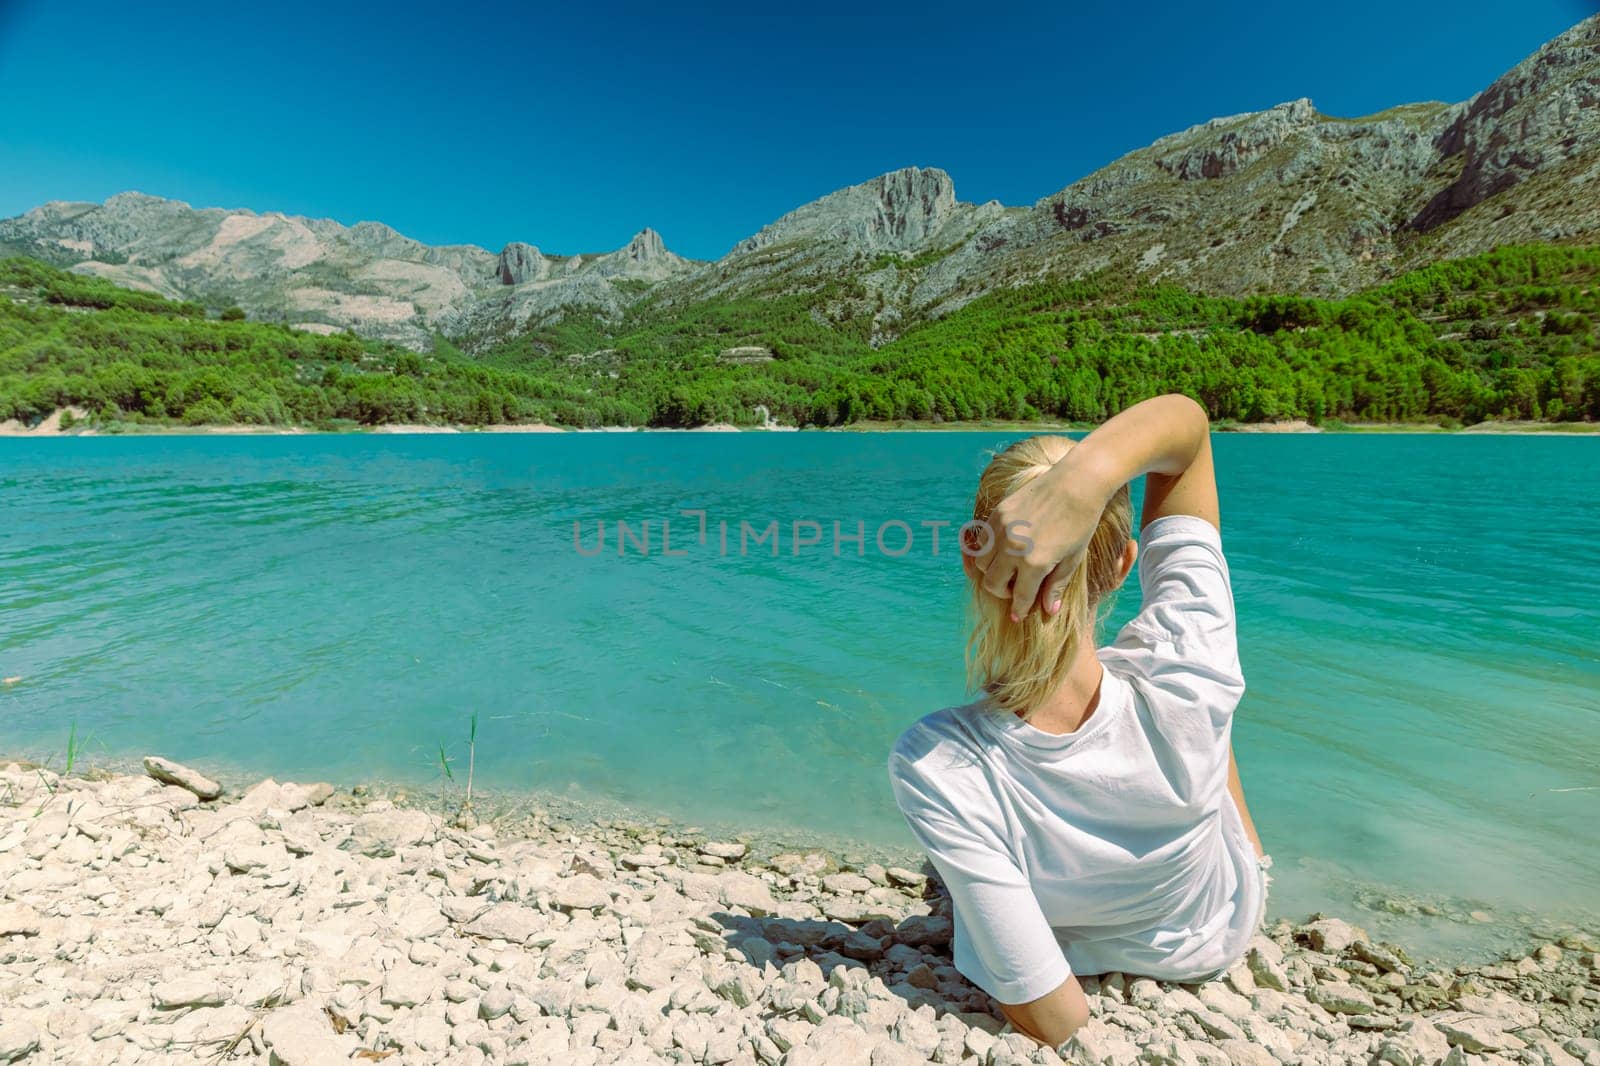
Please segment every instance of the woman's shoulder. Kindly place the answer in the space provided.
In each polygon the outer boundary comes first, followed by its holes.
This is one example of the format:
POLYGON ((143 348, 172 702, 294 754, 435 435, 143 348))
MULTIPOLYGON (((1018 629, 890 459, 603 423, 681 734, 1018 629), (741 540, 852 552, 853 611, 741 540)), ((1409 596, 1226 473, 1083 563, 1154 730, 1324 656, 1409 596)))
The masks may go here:
POLYGON ((974 716, 985 711, 978 703, 941 709, 923 717, 902 733, 891 750, 888 762, 889 775, 897 781, 914 780, 930 785, 950 782, 972 772, 982 773, 983 738, 974 716))

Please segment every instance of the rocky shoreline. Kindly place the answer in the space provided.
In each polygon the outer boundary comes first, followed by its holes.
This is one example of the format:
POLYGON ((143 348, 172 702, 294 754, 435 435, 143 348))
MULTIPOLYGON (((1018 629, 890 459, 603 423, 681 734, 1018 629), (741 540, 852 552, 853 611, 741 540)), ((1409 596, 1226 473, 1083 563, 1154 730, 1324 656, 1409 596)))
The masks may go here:
POLYGON ((988 999, 950 967, 948 901, 922 871, 868 863, 844 866, 828 852, 757 854, 743 840, 713 839, 681 827, 604 821, 579 830, 534 813, 478 825, 354 790, 263 781, 235 795, 179 765, 149 760, 146 774, 62 775, 16 762, 0 767, 0 1063, 270 1062, 298 1066, 338 1063, 653 1063, 895 1066, 914 1063, 1261 1064, 1600 1064, 1600 938, 1575 935, 1492 965, 1439 969, 1336 918, 1273 922, 1221 981, 1181 987, 1115 974, 1086 979, 1093 1020, 1059 1055, 1005 1029, 988 999))

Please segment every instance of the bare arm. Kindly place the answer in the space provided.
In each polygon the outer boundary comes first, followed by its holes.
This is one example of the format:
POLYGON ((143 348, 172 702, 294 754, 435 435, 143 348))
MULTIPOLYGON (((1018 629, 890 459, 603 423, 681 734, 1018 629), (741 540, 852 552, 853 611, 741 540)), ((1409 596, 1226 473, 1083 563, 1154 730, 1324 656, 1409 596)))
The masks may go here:
POLYGON ((1024 1004, 1012 1005, 1001 1004, 1001 1011, 1014 1028, 1044 1045, 1057 1048, 1071 1038, 1089 1019, 1089 1010, 1086 998, 1076 977, 1069 977, 1060 987, 1040 998, 1024 1004))
POLYGON ((1206 414, 1196 402, 1186 396, 1170 394, 1143 401, 1114 416, 1071 449, 1052 469, 1001 502, 990 517, 992 549, 972 562, 984 574, 983 587, 996 597, 1012 599, 1012 617, 1018 621, 1037 605, 1052 604, 1091 537, 1108 500, 1117 489, 1138 476, 1147 476, 1143 523, 1174 513, 1193 515, 1220 526, 1219 510, 1206 414))
POLYGON ((1229 771, 1228 788, 1240 815, 1243 826, 1258 858, 1265 856, 1264 849, 1246 803, 1236 761, 1230 744, 1229 753, 1229 771))

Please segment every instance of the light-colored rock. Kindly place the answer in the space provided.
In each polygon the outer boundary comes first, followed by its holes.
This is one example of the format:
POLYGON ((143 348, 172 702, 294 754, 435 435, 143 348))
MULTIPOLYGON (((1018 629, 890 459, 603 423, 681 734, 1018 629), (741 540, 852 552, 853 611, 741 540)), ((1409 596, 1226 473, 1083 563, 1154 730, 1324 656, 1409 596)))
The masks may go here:
POLYGON ((1228 1039, 1220 1042, 1217 1047, 1231 1066, 1278 1066, 1278 1059, 1266 1049, 1247 1040, 1235 1039, 1228 1039))
POLYGON ((1459 1011, 1452 1011, 1432 1017, 1431 1022, 1444 1036, 1450 1045, 1471 1053, 1480 1053, 1519 1049, 1524 1046, 1523 1041, 1506 1030, 1504 1021, 1459 1011))
POLYGON ((1275 944, 1269 950, 1259 943, 1252 946, 1247 955, 1246 962, 1253 979, 1260 987, 1286 993, 1290 987, 1290 979, 1283 961, 1281 949, 1277 949, 1275 944))
POLYGON ((610 891, 606 884, 592 875, 582 873, 557 880, 550 886, 550 900, 555 907, 568 911, 598 910, 609 905, 612 899, 610 891))
POLYGON ((1376 1057, 1379 1062, 1392 1066, 1433 1066, 1443 1060, 1450 1050, 1450 1044, 1442 1032, 1428 1021, 1421 1019, 1413 1019, 1385 1038, 1378 1048, 1376 1057))
POLYGON ((1348 984, 1320 984, 1310 988, 1307 993, 1308 999, 1332 1013, 1349 1015, 1364 1014, 1373 1011, 1375 1004, 1371 994, 1361 989, 1348 984))
POLYGON ((152 1002, 157 1009, 164 1010, 205 1006, 218 1006, 224 1002, 224 996, 216 978, 197 975, 189 975, 159 983, 151 989, 152 1002))
POLYGON ((478 1004, 478 1013, 483 1019, 491 1021, 510 1013, 515 1001, 515 996, 508 987, 498 986, 485 991, 478 1004))
POLYGON ((544 928, 545 922, 534 910, 516 903, 496 903, 468 924, 465 931, 471 935, 503 940, 513 943, 526 943, 544 928))
POLYGON ((146 756, 143 760, 144 769, 148 775, 158 781, 185 789, 201 800, 215 800, 221 796, 222 788, 218 783, 191 768, 159 756, 146 756))
POLYGON ((412 1007, 427 1003, 441 992, 442 980, 438 972, 428 967, 406 963, 395 966, 383 979, 380 999, 381 1003, 399 1007, 412 1007))
POLYGON ((40 1031, 32 1022, 21 1019, 0 1023, 0 1062, 6 1063, 17 1062, 28 1057, 39 1048, 41 1039, 40 1031))
POLYGON ((12 936, 36 936, 40 931, 41 917, 33 908, 21 903, 0 904, 0 939, 12 936))
POLYGON ((273 1062, 286 1066, 331 1066, 348 1063, 359 1042, 352 1036, 336 1034, 326 1013, 306 1003, 280 1008, 267 1014, 261 1022, 262 1041, 271 1052, 273 1062))
POLYGON ((1344 921, 1337 919, 1328 918, 1310 922, 1300 928, 1299 932, 1307 938, 1314 950, 1338 956, 1357 941, 1366 939, 1359 929, 1344 921))
POLYGON ((416 846, 432 841, 436 834, 436 825, 433 817, 422 811, 394 808, 384 810, 370 810, 357 817, 350 839, 351 847, 361 854, 374 857, 392 856, 402 849, 416 846))
POLYGON ((717 876, 717 888, 721 902, 730 907, 742 908, 756 918, 768 917, 776 911, 778 905, 766 883, 753 875, 739 871, 728 871, 717 876))
MULTIPOLYGON (((1128 1036, 1126 1032, 1099 1019, 1091 1017, 1089 1021, 1075 1033, 1068 1045, 1069 1061, 1080 1059, 1088 1066, 1133 1066, 1138 1061, 1140 1049, 1128 1036)), ((970 1030, 969 1035, 981 1030, 970 1030)))

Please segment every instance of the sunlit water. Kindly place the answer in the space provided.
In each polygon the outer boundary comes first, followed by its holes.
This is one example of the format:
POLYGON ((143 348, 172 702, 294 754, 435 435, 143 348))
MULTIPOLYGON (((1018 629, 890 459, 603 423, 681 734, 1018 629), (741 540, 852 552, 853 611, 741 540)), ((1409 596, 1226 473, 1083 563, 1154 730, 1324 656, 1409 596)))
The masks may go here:
MULTIPOLYGON (((908 847, 883 776, 885 753, 896 734, 921 714, 962 699, 961 581, 946 529, 936 556, 925 522, 960 521, 986 453, 1009 437, 972 434, 625 435, 90 439, 0 442, 0 678, 0 751, 61 758, 72 723, 101 761, 158 751, 230 773, 435 784, 441 742, 462 767, 470 715, 479 713, 478 783, 498 789, 560 792, 697 822, 908 847), (651 524, 651 554, 617 552, 616 520, 651 524), (875 543, 879 526, 907 523, 912 550, 892 557, 875 543), (777 519, 781 541, 740 548, 740 521, 759 531, 777 519), (794 521, 819 523, 822 543, 794 550, 794 521), (865 522, 866 545, 833 551, 835 520, 848 535, 865 522), (590 552, 605 520, 605 553, 589 558, 574 550, 574 519, 590 552), (662 555, 662 520, 671 518, 672 556, 662 555)), ((1249 797, 1277 865, 1274 907, 1285 915, 1333 908, 1446 953, 1484 951, 1520 919, 1579 920, 1600 903, 1600 440, 1550 438, 1220 436, 1216 444, 1248 687, 1234 734, 1249 797), (1387 900, 1445 911, 1440 918, 1359 910, 1387 900), (1492 913, 1493 925, 1456 921, 1472 909, 1492 913)), ((900 551, 908 530, 888 527, 883 548, 900 551)))

